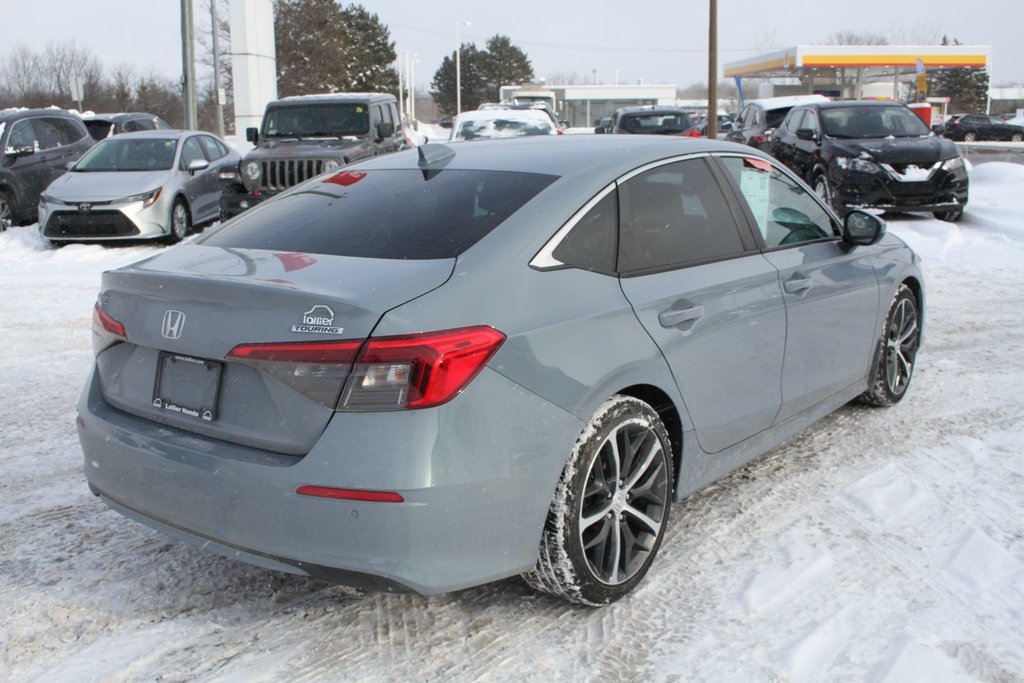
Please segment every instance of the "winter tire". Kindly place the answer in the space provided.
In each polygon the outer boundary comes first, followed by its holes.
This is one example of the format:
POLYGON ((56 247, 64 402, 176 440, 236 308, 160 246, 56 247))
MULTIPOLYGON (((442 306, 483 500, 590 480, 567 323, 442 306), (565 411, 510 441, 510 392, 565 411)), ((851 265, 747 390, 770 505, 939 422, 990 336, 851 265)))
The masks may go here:
POLYGON ((1011 137, 1011 141, 1014 142, 1019 142, 1024 141, 1024 133, 1014 133, 1011 137))
POLYGON ((168 243, 173 244, 179 242, 187 236, 191 230, 191 221, 189 211, 185 200, 179 197, 174 203, 171 213, 171 219, 167 239, 168 243))
POLYGON ((10 197, 7 193, 0 191, 0 231, 3 231, 9 228, 13 225, 13 207, 10 197))
POLYGON ((933 212, 934 217, 940 220, 953 223, 957 222, 963 217, 963 210, 959 209, 933 212))
POLYGON ((869 390, 859 397, 866 403, 878 406, 891 406, 902 399, 909 386, 920 341, 920 319, 917 299, 909 287, 901 284, 893 300, 889 310, 877 353, 878 358, 869 390))
POLYGON ((633 397, 615 395, 600 406, 579 437, 559 481, 542 536, 537 566, 523 577, 533 588, 582 604, 597 606, 613 602, 633 590, 642 580, 653 561, 665 535, 673 487, 672 453, 668 434, 658 414, 647 404, 633 397))

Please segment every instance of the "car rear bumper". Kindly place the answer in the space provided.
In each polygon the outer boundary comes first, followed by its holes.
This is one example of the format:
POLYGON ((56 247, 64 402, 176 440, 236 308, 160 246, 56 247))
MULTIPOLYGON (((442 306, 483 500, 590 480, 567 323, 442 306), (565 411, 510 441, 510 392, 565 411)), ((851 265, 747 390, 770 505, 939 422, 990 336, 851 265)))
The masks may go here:
POLYGON ((261 566, 379 590, 411 590, 425 595, 451 591, 518 574, 533 567, 542 528, 558 477, 582 425, 579 420, 524 390, 497 373, 485 370, 459 398, 435 409, 386 413, 337 413, 314 448, 303 457, 280 455, 208 439, 124 413, 105 403, 96 377, 91 378, 80 403, 78 429, 89 486, 111 507, 144 524, 228 556, 261 566), (326 499, 296 494, 301 485, 397 492, 405 502, 392 503, 326 499), (515 428, 530 423, 530 431, 515 428))

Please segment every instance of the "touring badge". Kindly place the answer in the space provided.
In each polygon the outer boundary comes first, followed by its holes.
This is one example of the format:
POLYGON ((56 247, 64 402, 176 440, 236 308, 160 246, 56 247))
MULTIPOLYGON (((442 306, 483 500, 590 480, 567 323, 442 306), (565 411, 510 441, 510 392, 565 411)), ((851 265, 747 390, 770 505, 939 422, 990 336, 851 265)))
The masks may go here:
POLYGON ((334 326, 334 321, 335 315, 332 309, 325 305, 315 305, 308 311, 303 314, 302 323, 293 325, 291 329, 292 333, 307 333, 337 335, 342 334, 343 328, 334 326))

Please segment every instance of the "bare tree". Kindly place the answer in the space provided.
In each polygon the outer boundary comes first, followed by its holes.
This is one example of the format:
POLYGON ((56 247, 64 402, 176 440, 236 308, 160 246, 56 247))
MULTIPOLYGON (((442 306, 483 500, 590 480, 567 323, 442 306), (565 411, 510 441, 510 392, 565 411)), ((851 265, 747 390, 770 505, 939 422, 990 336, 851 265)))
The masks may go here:
POLYGON ((0 67, 0 79, 15 100, 26 100, 31 97, 44 93, 46 89, 46 82, 42 57, 26 45, 20 44, 13 47, 11 51, 0 67))
POLYGON ((894 44, 917 45, 937 45, 941 43, 943 34, 939 22, 933 21, 920 20, 909 26, 901 24, 893 27, 890 33, 894 44))
POLYGON ((867 31, 843 30, 829 34, 825 41, 825 44, 834 45, 885 45, 889 44, 888 38, 883 34, 867 31))
POLYGON ((51 41, 46 45, 43 58, 45 73, 48 83, 48 90, 62 99, 70 99, 70 85, 72 77, 78 76, 83 83, 96 87, 102 80, 102 67, 98 59, 88 48, 80 46, 73 40, 60 42, 51 41))

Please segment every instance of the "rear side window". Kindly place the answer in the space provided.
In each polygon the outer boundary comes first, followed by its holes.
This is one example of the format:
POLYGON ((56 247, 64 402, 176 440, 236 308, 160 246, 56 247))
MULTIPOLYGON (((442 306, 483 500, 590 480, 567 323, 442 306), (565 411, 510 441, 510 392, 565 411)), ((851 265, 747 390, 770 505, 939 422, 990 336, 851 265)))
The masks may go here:
POLYGON ((618 209, 617 192, 611 191, 586 213, 559 244, 552 254, 554 258, 568 266, 599 272, 610 273, 614 271, 615 267, 618 225, 618 209))
POLYGON ((375 170, 371 171, 343 171, 315 180, 239 216, 200 242, 212 246, 285 251, 385 259, 440 259, 456 257, 481 239, 556 179, 550 175, 497 171, 444 170, 437 172, 414 170, 375 170))
POLYGON ((620 245, 619 270, 623 272, 649 271, 731 257, 743 253, 744 249, 734 217, 718 184, 703 159, 693 159, 662 166, 632 178, 626 183, 629 199, 629 225, 622 233, 620 245))

